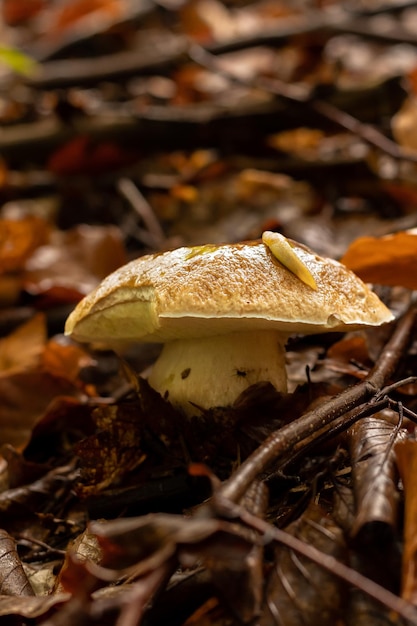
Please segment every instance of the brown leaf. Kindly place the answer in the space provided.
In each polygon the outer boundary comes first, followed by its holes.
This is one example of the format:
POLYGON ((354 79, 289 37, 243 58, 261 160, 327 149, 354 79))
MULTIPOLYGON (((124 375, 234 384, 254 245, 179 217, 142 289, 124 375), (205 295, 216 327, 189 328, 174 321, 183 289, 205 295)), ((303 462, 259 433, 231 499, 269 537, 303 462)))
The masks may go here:
POLYGON ((4 219, 0 220, 0 273, 18 271, 22 269, 26 261, 39 246, 46 244, 49 238, 50 227, 43 219, 33 216, 29 216, 18 220, 4 219))
POLYGON ((91 575, 82 566, 87 561, 94 563, 100 563, 101 559, 101 551, 96 537, 87 530, 80 534, 75 540, 67 551, 64 563, 60 571, 57 581, 55 592, 68 591, 76 595, 81 595, 80 591, 80 587, 84 586, 85 579, 91 579, 91 575))
POLYGON ((146 457, 141 447, 142 428, 138 404, 121 404, 97 408, 93 414, 97 427, 97 433, 81 441, 76 447, 77 454, 80 458, 81 462, 82 484, 78 486, 79 493, 85 496, 98 493, 110 485, 118 482, 121 478, 141 464, 146 457))
POLYGON ((2 8, 2 17, 7 24, 12 26, 25 22, 37 14, 41 10, 45 3, 45 0, 23 0, 17 4, 14 0, 4 0, 2 8))
MULTIPOLYGON (((338 619, 345 592, 344 585, 331 574, 316 564, 279 545, 275 551, 274 565, 267 584, 266 599, 262 616, 257 623, 261 626, 276 624, 284 626, 301 626, 305 624, 323 626, 334 626, 338 619)), ((346 551, 342 531, 319 507, 313 503, 300 519, 289 526, 287 530, 292 534, 322 551, 343 561, 346 555, 346 551)))
POLYGON ((68 345, 62 344, 53 339, 47 343, 42 354, 42 369, 54 376, 67 380, 75 384, 79 383, 79 373, 82 368, 95 363, 90 355, 80 347, 76 345, 68 345))
POLYGON ((121 168, 134 162, 138 157, 134 152, 125 150, 115 142, 109 141, 96 142, 89 137, 83 136, 78 136, 62 146, 58 148, 50 158, 48 164, 48 169, 55 174, 62 176, 69 175, 88 175, 99 174, 108 171, 121 168))
POLYGON ((0 340, 0 377, 10 376, 10 375, 36 368, 39 364, 46 342, 46 328, 44 316, 40 314, 34 317, 26 323, 20 326, 6 338, 0 340))
POLYGON ((95 570, 106 580, 113 580, 117 577, 132 574, 140 576, 161 566, 179 551, 181 561, 188 566, 221 558, 225 562, 229 562, 232 570, 242 562, 243 555, 248 553, 254 544, 248 539, 247 533, 240 531, 236 525, 209 517, 186 517, 159 513, 133 518, 123 518, 107 522, 92 522, 89 530, 97 536, 103 553, 102 568, 95 570))
POLYGON ((94 15, 94 18, 99 20, 105 18, 116 18, 122 13, 123 3, 119 0, 75 0, 70 2, 65 2, 53 8, 49 16, 50 20, 49 34, 54 35, 63 34, 66 30, 70 29, 84 18, 94 15))
POLYGON ((16 373, 6 377, 0 378, 0 395, 1 399, 0 410, 0 445, 8 443, 17 447, 22 446, 28 441, 33 427, 36 421, 41 418, 51 401, 58 396, 74 396, 79 392, 68 382, 64 380, 39 371, 28 372, 16 373))
POLYGON ((4 530, 0 530, 0 595, 27 596, 33 596, 34 593, 28 580, 19 557, 17 553, 14 539, 4 530))
POLYGON ((411 230, 400 232, 382 237, 360 237, 351 244, 341 261, 366 282, 395 286, 400 286, 412 289, 417 289, 417 274, 415 270, 415 263, 417 256, 417 231, 411 230))
POLYGON ((395 446, 395 450, 397 462, 404 488, 405 509, 404 518, 404 544, 402 564, 402 589, 401 593, 402 597, 415 605, 417 601, 417 503, 415 484, 415 478, 417 470, 417 442, 408 440, 399 443, 395 446))
POLYGON ((380 416, 361 419, 349 432, 355 497, 356 503, 356 515, 351 532, 353 536, 357 536, 372 524, 373 531, 366 534, 366 541, 368 549, 370 541, 378 542, 379 535, 376 530, 376 524, 387 542, 389 534, 393 538, 397 520, 398 510, 398 494, 396 484, 396 474, 394 464, 394 450, 393 446, 395 439, 399 441, 407 436, 405 431, 396 431, 395 427, 380 416))
POLYGON ((64 301, 75 302, 92 290, 100 280, 125 263, 127 259, 119 230, 115 227, 82 225, 65 232, 55 231, 48 245, 40 247, 31 257, 26 265, 26 271, 24 275, 24 288, 33 295, 40 295, 53 301, 64 301))
MULTIPOLYGON (((33 524, 33 519, 44 514, 46 510, 53 511, 53 504, 63 498, 68 497, 72 489, 73 471, 71 467, 57 467, 37 480, 25 486, 5 490, 0 493, 0 512, 3 524, 11 533, 11 527, 14 533, 33 524)), ((31 529, 31 536, 38 532, 45 535, 49 529, 40 527, 31 529)), ((53 520, 49 519, 50 524, 53 525, 53 520)))
POLYGON ((405 99, 399 111, 392 117, 391 122, 392 131, 395 139, 405 150, 415 151, 417 148, 417 134, 416 130, 417 114, 417 109, 415 97, 405 99))
POLYGON ((0 597, 0 617, 4 617, 8 619, 8 624, 15 623, 11 620, 11 616, 20 616, 29 619, 34 619, 45 616, 50 612, 52 608, 60 605, 69 599, 69 594, 58 594, 53 596, 35 597, 0 597))
POLYGON ((94 407, 75 397, 63 396, 59 395, 51 400, 46 410, 36 422, 33 427, 30 439, 24 449, 24 457, 27 462, 42 464, 48 463, 53 459, 68 455, 68 451, 72 451, 76 442, 92 434, 94 427, 91 415, 94 407))

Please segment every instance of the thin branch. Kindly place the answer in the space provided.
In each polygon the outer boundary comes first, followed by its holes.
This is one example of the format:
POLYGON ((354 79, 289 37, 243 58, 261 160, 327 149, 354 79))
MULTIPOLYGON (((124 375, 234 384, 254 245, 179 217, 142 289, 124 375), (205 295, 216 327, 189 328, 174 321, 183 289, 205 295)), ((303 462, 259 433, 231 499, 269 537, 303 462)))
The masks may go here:
POLYGON ((384 348, 377 363, 365 379, 317 408, 308 412, 284 427, 272 433, 260 447, 251 454, 231 477, 223 485, 220 490, 221 496, 233 502, 237 502, 248 488, 252 481, 265 471, 269 464, 276 461, 301 442, 326 426, 334 423, 336 419, 350 411, 362 403, 378 395, 379 390, 384 387, 394 371, 409 341, 417 312, 413 305, 398 323, 390 339, 384 348))
POLYGON ((163 248, 166 243, 166 237, 159 221, 153 209, 138 188, 131 179, 125 177, 118 180, 117 186, 119 191, 129 202, 135 212, 143 222, 147 230, 154 248, 159 249, 163 248))
POLYGON ((225 496, 222 489, 213 496, 213 506, 218 509, 220 515, 232 518, 239 518, 243 523, 259 532, 263 535, 265 543, 275 541, 280 543, 317 564, 347 583, 360 589, 369 596, 405 619, 411 624, 417 626, 417 609, 410 603, 397 596, 380 585, 339 561, 331 555, 324 553, 313 546, 304 542, 298 538, 281 529, 280 529, 252 514, 239 505, 232 504, 225 496))

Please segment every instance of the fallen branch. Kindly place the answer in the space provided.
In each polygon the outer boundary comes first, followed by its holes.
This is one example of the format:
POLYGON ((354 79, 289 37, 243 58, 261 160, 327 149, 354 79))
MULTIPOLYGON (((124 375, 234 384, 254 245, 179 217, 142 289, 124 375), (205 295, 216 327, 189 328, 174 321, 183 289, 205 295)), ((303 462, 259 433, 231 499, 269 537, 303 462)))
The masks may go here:
POLYGON ((220 489, 220 495, 227 500, 234 502, 238 502, 250 485, 272 462, 276 462, 284 455, 295 446, 315 433, 332 424, 340 417, 366 401, 379 397, 380 392, 387 383, 394 371, 409 341, 417 313, 417 308, 413 305, 398 323, 390 339, 382 351, 377 363, 365 379, 356 385, 347 389, 334 398, 315 409, 308 412, 287 425, 272 433, 259 448, 251 454, 231 477, 223 485, 220 489))

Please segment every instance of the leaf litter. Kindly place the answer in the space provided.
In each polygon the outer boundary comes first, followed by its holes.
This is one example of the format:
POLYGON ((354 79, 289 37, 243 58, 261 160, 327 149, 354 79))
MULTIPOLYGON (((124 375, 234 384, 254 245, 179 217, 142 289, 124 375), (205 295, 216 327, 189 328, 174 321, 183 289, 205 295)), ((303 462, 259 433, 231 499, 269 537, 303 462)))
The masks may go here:
POLYGON ((357 3, 248 3, 199 0, 139 6, 126 0, 72 3, 3 1, 1 31, 8 49, 35 61, 32 75, 14 74, 12 63, 2 62, 0 162, 0 402, 1 480, 0 623, 70 625, 200 624, 416 624, 413 469, 416 411, 414 313, 416 221, 414 109, 416 49, 408 27, 416 7, 357 3), (373 286, 399 319, 396 327, 336 336, 292 337, 288 349, 290 394, 278 394, 262 383, 246 391, 232 407, 203 412, 198 422, 188 422, 132 372, 145 372, 159 351, 153 346, 129 349, 122 365, 104 345, 76 346, 62 336, 65 318, 77 301, 111 271, 136 256, 166 248, 259 238, 264 231, 273 231, 343 261, 373 286))

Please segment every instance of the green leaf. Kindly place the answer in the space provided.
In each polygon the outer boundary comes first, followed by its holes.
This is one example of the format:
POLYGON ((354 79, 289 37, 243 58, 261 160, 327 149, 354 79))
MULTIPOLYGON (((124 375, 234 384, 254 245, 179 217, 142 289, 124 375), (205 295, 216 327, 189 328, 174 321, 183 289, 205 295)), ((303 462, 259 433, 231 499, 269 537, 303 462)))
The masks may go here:
POLYGON ((27 55, 12 47, 0 46, 0 63, 2 63, 9 67, 13 71, 26 76, 33 74, 37 67, 37 62, 27 55))

